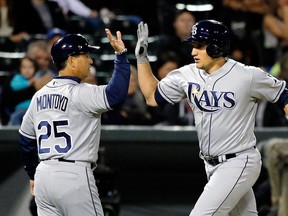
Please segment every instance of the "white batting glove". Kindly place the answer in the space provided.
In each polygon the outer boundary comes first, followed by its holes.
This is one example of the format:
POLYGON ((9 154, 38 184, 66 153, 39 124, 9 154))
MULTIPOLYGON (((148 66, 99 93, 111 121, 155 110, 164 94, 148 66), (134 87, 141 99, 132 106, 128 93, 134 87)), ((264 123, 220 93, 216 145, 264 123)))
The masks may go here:
POLYGON ((135 50, 135 54, 137 61, 138 64, 145 63, 149 61, 148 58, 147 50, 148 46, 148 36, 149 32, 147 23, 140 22, 138 25, 137 33, 138 39, 135 50))

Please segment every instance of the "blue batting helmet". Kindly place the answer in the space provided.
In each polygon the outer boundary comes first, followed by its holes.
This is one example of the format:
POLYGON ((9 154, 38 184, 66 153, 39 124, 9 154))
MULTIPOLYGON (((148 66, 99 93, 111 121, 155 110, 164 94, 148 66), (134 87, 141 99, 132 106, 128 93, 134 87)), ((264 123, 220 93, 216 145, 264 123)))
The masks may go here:
POLYGON ((185 42, 191 42, 192 44, 197 42, 198 43, 202 43, 207 45, 207 46, 206 50, 208 55, 213 58, 217 58, 223 56, 227 56, 229 52, 230 46, 230 36, 228 28, 222 23, 218 21, 214 20, 201 20, 194 25, 191 32, 190 37, 187 38, 182 41, 185 42))
POLYGON ((77 55, 85 53, 93 53, 99 49, 101 47, 95 46, 93 46, 89 45, 87 40, 83 35, 79 34, 69 34, 67 35, 62 37, 54 43, 51 49, 51 56, 53 61, 59 69, 59 67, 58 66, 62 63, 67 60, 69 56, 77 55))

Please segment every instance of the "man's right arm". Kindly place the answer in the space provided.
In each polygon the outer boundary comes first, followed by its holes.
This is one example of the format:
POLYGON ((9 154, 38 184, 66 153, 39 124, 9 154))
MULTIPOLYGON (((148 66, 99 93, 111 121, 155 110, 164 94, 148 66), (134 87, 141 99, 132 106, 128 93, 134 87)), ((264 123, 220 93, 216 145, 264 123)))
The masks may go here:
POLYGON ((153 74, 148 58, 147 50, 148 46, 148 26, 146 23, 140 22, 138 25, 137 33, 138 39, 135 50, 135 55, 137 60, 138 80, 140 88, 146 100, 147 105, 152 106, 156 106, 158 105, 155 99, 155 92, 157 88, 158 81, 154 75, 153 74))
POLYGON ((157 106, 157 103, 154 96, 157 88, 158 81, 154 75, 153 75, 151 67, 148 61, 147 63, 137 64, 138 76, 138 80, 140 88, 146 100, 147 105, 152 106, 157 106))

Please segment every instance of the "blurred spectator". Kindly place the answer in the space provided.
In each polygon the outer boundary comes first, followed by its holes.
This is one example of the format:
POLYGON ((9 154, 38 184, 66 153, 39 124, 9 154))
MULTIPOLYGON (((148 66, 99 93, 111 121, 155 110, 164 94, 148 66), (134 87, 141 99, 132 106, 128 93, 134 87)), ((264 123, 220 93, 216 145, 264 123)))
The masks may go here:
POLYGON ((175 19, 172 24, 174 29, 174 33, 172 37, 173 37, 171 42, 173 43, 173 47, 172 51, 174 51, 179 55, 181 59, 180 62, 180 66, 184 65, 188 63, 193 63, 194 61, 191 54, 191 46, 190 48, 187 44, 183 45, 182 40, 186 38, 191 34, 192 26, 196 23, 196 19, 193 14, 189 11, 184 9, 185 10, 181 10, 176 13, 175 19))
POLYGON ((14 43, 22 42, 23 39, 27 37, 28 34, 24 32, 20 32, 16 34, 14 34, 13 35, 15 22, 14 17, 14 13, 13 0, 0 0, 0 36, 6 37, 9 39, 14 43))
POLYGON ((47 83, 53 78, 53 74, 57 74, 52 66, 52 61, 50 52, 48 50, 48 45, 46 40, 36 40, 29 43, 27 51, 27 56, 36 61, 38 69, 35 76, 38 80, 36 84, 36 88, 39 89, 45 85, 47 83))
MULTIPOLYGON (((166 125, 176 125, 176 119, 178 118, 179 112, 179 108, 178 104, 173 105, 171 104, 163 104, 165 105, 160 105, 156 107, 149 107, 149 112, 152 114, 153 124, 166 125)), ((154 66, 155 76, 158 80, 160 80, 164 78, 171 71, 178 68, 180 64, 180 57, 173 51, 169 51, 165 52, 162 52, 164 53, 158 55, 157 60, 157 61, 154 66)))
POLYGON ((65 36, 67 34, 65 30, 58 28, 53 28, 46 33, 47 49, 49 53, 51 52, 51 48, 54 43, 55 42, 63 36, 65 36))
POLYGON ((50 0, 50 1, 58 3, 67 19, 69 19, 69 17, 72 13, 72 15, 76 15, 82 18, 87 22, 89 23, 92 28, 96 31, 100 31, 104 30, 104 24, 100 16, 99 12, 95 9, 90 8, 83 3, 82 1, 78 0, 50 0))
POLYGON ((111 20, 115 19, 116 15, 115 12, 106 7, 102 7, 104 8, 101 8, 100 13, 100 17, 106 26, 110 26, 109 25, 111 21, 111 20))
POLYGON ((288 216, 288 193, 287 189, 288 183, 288 138, 272 138, 267 140, 265 147, 264 146, 266 159, 265 160, 265 166, 267 169, 270 183, 271 191, 270 200, 271 198, 271 206, 270 211, 267 216, 288 216))
MULTIPOLYGON (((58 28, 54 28, 50 30, 46 33, 47 50, 51 58, 51 48, 54 43, 55 42, 63 36, 67 34, 65 30, 58 28)), ((53 71, 58 71, 54 63, 53 65, 52 58, 51 60, 50 58, 49 68, 53 71)))
MULTIPOLYGON (((258 127, 284 127, 288 126, 288 121, 285 116, 284 111, 281 105, 282 104, 276 103, 264 102, 260 102, 259 104, 257 113, 258 119, 256 122, 258 127)), ((287 88, 288 86, 288 53, 287 51, 284 55, 279 58, 278 62, 280 66, 280 71, 277 75, 278 78, 286 81, 287 88)))
MULTIPOLYGON (((287 162, 285 159, 288 155, 287 153, 288 141, 287 139, 282 139, 274 137, 262 141, 257 144, 264 161, 262 170, 261 172, 264 180, 255 189, 255 194, 259 216, 286 216, 287 214, 285 206, 287 206, 288 195, 284 188, 288 188, 286 184, 280 184, 279 180, 287 182, 287 162), (283 208, 279 211, 283 213, 278 212, 280 202, 285 204, 281 204, 283 208), (273 189, 271 190, 271 184, 273 189)), ((256 127, 288 127, 288 121, 286 118, 280 103, 272 103, 260 101, 256 115, 256 127)), ((277 77, 286 81, 287 88, 288 74, 288 51, 282 56, 281 56, 277 62, 279 65, 279 72, 277 77)))
POLYGON ((180 65, 180 58, 181 58, 176 52, 172 51, 167 51, 169 52, 163 52, 162 54, 158 56, 157 61, 155 64, 156 77, 160 80, 166 77, 167 73, 179 67, 180 65))
POLYGON ((248 11, 250 12, 262 14, 266 12, 267 11, 269 7, 266 3, 266 1, 258 0, 223 0, 223 5, 232 9, 242 11, 248 11))
POLYGON ((0 36, 9 36, 12 34, 13 30, 14 21, 13 20, 10 2, 10 0, 0 0, 0 36))
POLYGON ((271 0, 270 11, 264 17, 263 21, 263 25, 265 32, 266 38, 268 37, 274 39, 274 44, 273 49, 268 49, 266 52, 267 58, 265 59, 272 59, 274 64, 279 57, 283 54, 288 51, 288 0, 271 0))
POLYGON ((142 17, 138 15, 128 14, 118 9, 111 10, 106 7, 102 7, 104 8, 101 8, 100 13, 101 18, 107 27, 113 31, 121 31, 123 34, 128 35, 132 35, 136 36, 137 34, 137 30, 138 24, 142 21, 143 21, 142 17))
POLYGON ((263 167, 261 173, 265 172, 264 173, 264 179, 255 189, 255 194, 259 216, 288 216, 288 210, 287 206, 288 200, 288 193, 287 189, 288 183, 288 138, 271 137, 258 143, 257 145, 263 159, 263 167))
POLYGON ((36 72, 36 67, 37 69, 36 63, 30 57, 25 57, 20 60, 20 64, 18 69, 16 73, 9 77, 6 81, 3 87, 2 98, 1 117, 2 125, 6 125, 7 123, 10 125, 20 125, 23 117, 25 113, 29 106, 32 97, 37 90, 34 85, 37 80, 33 79, 36 72))
POLYGON ((116 109, 109 112, 110 114, 106 113, 106 114, 102 116, 102 124, 117 125, 151 125, 151 115, 147 110, 147 106, 138 84, 137 74, 137 70, 135 66, 131 65, 130 67, 131 71, 130 80, 127 98, 123 105, 116 109))
POLYGON ((66 29, 67 25, 66 20, 62 11, 57 2, 46 0, 13 0, 14 14, 14 20, 15 22, 13 34, 25 33, 29 35, 42 34, 46 34, 51 28, 57 27, 62 29, 66 29))
POLYGON ((98 82, 96 72, 96 68, 92 65, 91 64, 89 74, 82 82, 88 83, 91 84, 98 85, 98 82))
POLYGON ((236 60, 246 64, 250 64, 256 66, 263 66, 265 63, 263 57, 263 36, 262 23, 264 14, 266 14, 270 6, 266 2, 266 0, 222 0, 223 8, 222 17, 222 21, 227 25, 230 30, 232 39, 231 40, 231 52, 230 57, 236 60))
MULTIPOLYGON (((150 107, 150 112, 152 115, 153 123, 160 125, 194 125, 194 116, 192 111, 185 98, 185 100, 173 105, 168 103, 169 104, 160 105, 156 107, 150 107)), ((155 66, 156 75, 155 73, 155 77, 159 80, 163 79, 171 71, 180 67, 180 59, 181 57, 177 55, 178 54, 172 51, 161 53, 163 54, 159 56, 155 66)))
POLYGON ((174 52, 178 55, 180 60, 179 65, 180 66, 182 66, 194 62, 194 60, 191 54, 191 48, 189 45, 182 43, 182 40, 188 37, 191 33, 192 26, 194 25, 196 21, 194 15, 189 11, 185 9, 183 10, 177 11, 174 20, 172 24, 174 29, 173 35, 169 36, 165 36, 165 38, 161 38, 159 42, 158 50, 156 55, 158 56, 165 52, 173 51, 174 52))
POLYGON ((99 18, 99 14, 97 10, 89 8, 89 7, 85 5, 82 1, 78 0, 49 0, 52 1, 57 2, 58 4, 61 8, 64 14, 66 15, 70 12, 74 13, 76 15, 87 18, 99 18))

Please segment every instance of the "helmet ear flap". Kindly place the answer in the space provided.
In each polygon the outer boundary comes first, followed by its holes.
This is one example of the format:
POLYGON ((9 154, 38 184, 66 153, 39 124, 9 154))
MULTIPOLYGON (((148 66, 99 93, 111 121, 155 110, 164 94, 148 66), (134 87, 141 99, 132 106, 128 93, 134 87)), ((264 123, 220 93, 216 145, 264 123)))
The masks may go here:
POLYGON ((209 43, 206 48, 206 51, 209 56, 213 58, 218 58, 224 55, 224 53, 222 49, 217 45, 215 44, 209 43))
POLYGON ((206 51, 209 56, 213 58, 218 58, 222 56, 224 57, 228 55, 229 54, 230 46, 230 40, 228 39, 226 40, 225 40, 223 44, 209 43, 207 46, 206 51))

